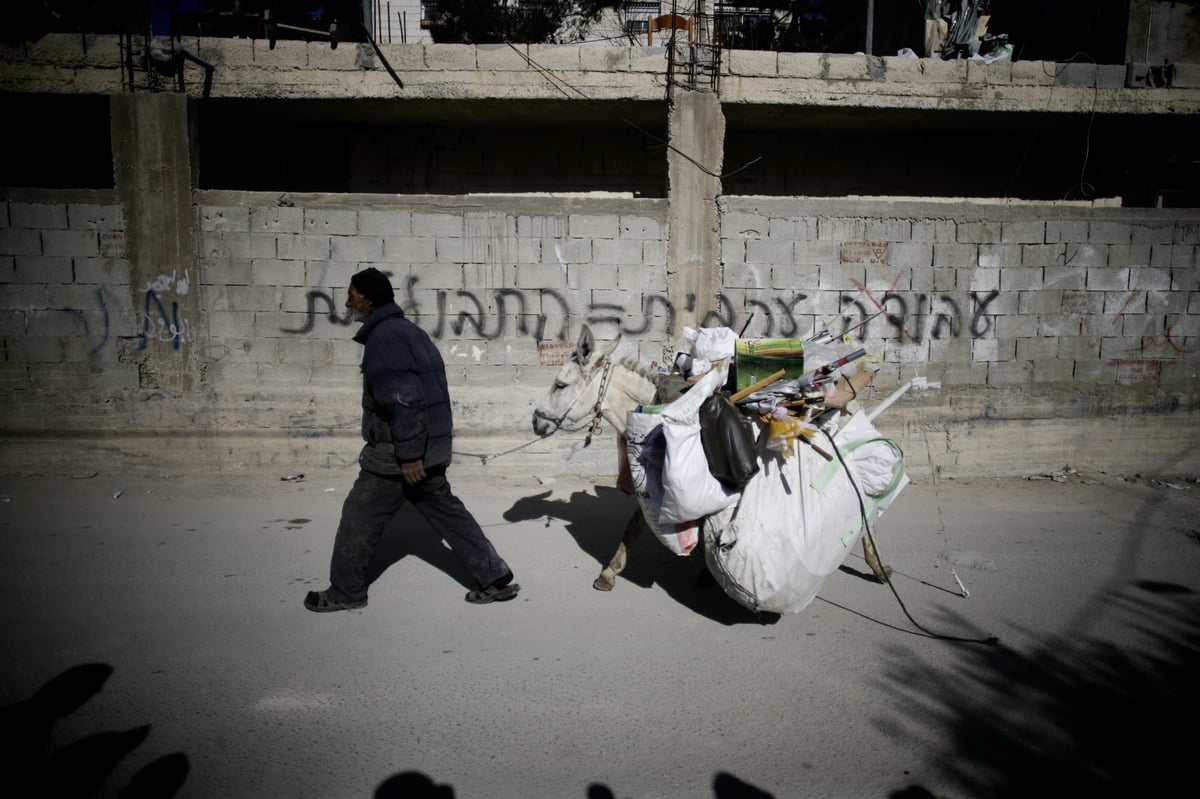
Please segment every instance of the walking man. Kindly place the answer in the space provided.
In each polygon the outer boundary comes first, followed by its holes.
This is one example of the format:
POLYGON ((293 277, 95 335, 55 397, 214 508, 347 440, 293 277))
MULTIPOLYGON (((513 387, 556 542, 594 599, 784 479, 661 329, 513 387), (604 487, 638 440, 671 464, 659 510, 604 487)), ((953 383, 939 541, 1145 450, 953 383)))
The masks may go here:
POLYGON ((465 594, 468 602, 482 604, 513 599, 519 590, 512 573, 459 498, 453 494, 445 474, 451 460, 452 414, 443 359, 427 333, 407 319, 395 300, 388 277, 373 267, 352 276, 346 306, 362 326, 353 339, 365 345, 362 362, 363 392, 362 436, 366 442, 359 456, 360 472, 345 501, 333 548, 328 590, 308 592, 303 605, 313 612, 329 612, 364 607, 367 603, 367 568, 388 521, 409 502, 429 523, 480 587, 465 594))

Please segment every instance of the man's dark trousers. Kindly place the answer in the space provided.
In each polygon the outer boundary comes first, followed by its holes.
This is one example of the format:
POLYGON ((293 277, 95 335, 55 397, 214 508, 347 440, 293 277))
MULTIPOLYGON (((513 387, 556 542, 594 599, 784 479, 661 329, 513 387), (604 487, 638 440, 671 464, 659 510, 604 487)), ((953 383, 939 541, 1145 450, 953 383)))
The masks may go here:
POLYGON ((332 555, 330 597, 340 602, 353 602, 365 599, 368 592, 367 569, 388 521, 409 501, 448 545, 469 574, 483 587, 510 573, 508 565, 498 554, 472 515, 452 492, 443 467, 427 469, 427 478, 416 486, 410 486, 399 476, 384 476, 361 470, 345 501, 332 555))

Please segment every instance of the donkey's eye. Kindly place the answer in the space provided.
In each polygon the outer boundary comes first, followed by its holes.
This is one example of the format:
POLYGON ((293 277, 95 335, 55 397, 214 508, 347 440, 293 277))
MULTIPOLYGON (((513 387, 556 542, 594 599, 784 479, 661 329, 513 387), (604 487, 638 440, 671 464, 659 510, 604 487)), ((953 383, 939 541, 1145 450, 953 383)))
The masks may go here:
POLYGON ((556 380, 553 386, 554 390, 560 390, 565 389, 568 385, 567 383, 561 380, 556 380))

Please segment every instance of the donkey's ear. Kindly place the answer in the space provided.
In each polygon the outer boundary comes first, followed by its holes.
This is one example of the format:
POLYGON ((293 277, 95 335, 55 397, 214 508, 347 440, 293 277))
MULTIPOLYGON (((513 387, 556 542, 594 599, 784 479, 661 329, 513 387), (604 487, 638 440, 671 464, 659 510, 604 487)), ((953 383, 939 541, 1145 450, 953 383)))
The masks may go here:
POLYGON ((581 329, 580 336, 578 340, 575 353, 575 357, 581 364, 586 362, 591 356, 595 348, 595 344, 594 337, 588 325, 584 324, 581 329))

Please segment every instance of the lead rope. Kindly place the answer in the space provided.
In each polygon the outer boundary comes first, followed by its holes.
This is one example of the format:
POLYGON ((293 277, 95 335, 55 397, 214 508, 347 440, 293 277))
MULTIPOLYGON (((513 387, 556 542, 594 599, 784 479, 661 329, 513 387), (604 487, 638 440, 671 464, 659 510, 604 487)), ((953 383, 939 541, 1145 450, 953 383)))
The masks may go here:
MULTIPOLYGON (((603 422, 602 413, 602 405, 608 386, 613 368, 612 360, 607 358, 601 378, 601 383, 597 399, 593 410, 593 414, 584 443, 585 448, 589 446, 594 435, 598 433, 603 422)), ((539 436, 524 443, 509 449, 489 454, 474 453, 452 450, 453 454, 468 457, 475 457, 480 459, 482 465, 487 465, 488 461, 522 450, 540 441, 543 437, 539 436)), ((578 399, 578 396, 566 409, 560 417, 554 421, 554 429, 550 435, 563 429, 563 423, 578 399)), ((583 427, 567 428, 567 432, 575 432, 583 427)))
MULTIPOLYGON (((890 576, 885 572, 884 581, 888 586, 904 614, 917 630, 927 637, 954 642, 996 645, 1000 642, 997 636, 989 636, 985 638, 969 638, 936 633, 928 629, 916 621, 901 598, 890 576)), ((879 550, 875 544, 875 540, 862 494, 852 473, 833 437, 827 430, 822 429, 856 494, 864 527, 864 534, 868 536, 878 555, 879 550)))

